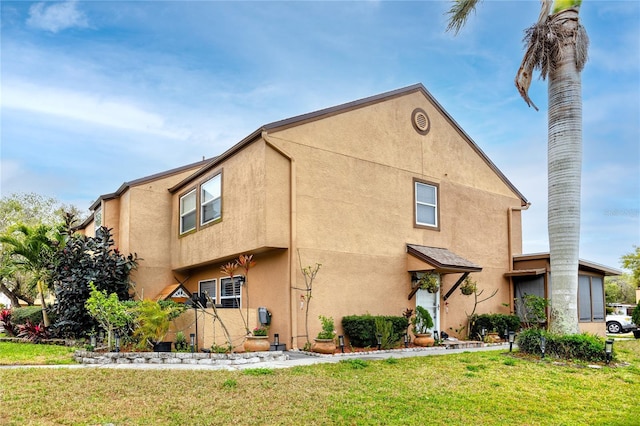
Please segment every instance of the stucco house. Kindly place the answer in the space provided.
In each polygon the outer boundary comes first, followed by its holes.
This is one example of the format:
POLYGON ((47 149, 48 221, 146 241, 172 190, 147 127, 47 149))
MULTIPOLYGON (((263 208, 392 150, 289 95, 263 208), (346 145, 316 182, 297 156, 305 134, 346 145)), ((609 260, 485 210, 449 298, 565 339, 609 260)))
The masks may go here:
MULTIPOLYGON (((315 112, 264 125, 215 158, 123 184, 115 193, 104 195, 91 207, 94 213, 80 228, 90 236, 98 224, 113 228, 115 241, 122 252, 137 252, 143 259, 134 276, 138 295, 145 298, 175 298, 184 302, 195 293, 207 292, 219 307, 218 312, 230 329, 236 346, 241 345, 245 331, 238 307, 249 314, 250 328, 258 324, 257 309, 264 306, 271 313, 270 336, 276 335, 289 348, 303 347, 305 335, 302 267, 321 264, 310 303, 310 340, 320 328, 319 315, 334 317, 339 334, 341 317, 354 314, 397 315, 419 304, 431 310, 437 329, 456 336, 473 306, 473 300, 455 289, 468 274, 488 293, 497 290, 497 295, 480 306, 479 312, 513 313, 515 300, 527 277, 548 277, 548 263, 529 265, 534 259, 522 255, 521 215, 530 203, 420 83, 415 85, 315 112), (240 270, 232 280, 220 267, 244 254, 252 254, 257 265, 244 278, 240 270), (441 284, 438 294, 415 288, 415 280, 425 273, 437 273, 441 284)), ((589 303, 593 313, 580 324, 588 331, 604 332, 604 319, 595 314, 605 303, 591 294, 602 290, 602 280, 590 281, 589 303)), ((198 341, 201 348, 224 343, 223 335, 207 314, 199 311, 198 341)), ((193 333, 193 309, 177 327, 193 333)), ((614 271, 589 265, 589 274, 601 277, 614 271)), ((580 292, 580 306, 586 306, 587 293, 580 292)), ((546 295, 547 281, 543 280, 542 294, 546 295)))

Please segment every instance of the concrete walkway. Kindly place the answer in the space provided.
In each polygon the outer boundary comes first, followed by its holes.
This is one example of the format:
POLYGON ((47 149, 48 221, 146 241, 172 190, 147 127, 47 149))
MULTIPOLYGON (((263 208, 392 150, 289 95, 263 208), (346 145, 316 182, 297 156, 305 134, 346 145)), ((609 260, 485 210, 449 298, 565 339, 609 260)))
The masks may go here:
POLYGON ((48 368, 87 369, 97 368, 102 369, 160 370, 225 370, 232 371, 248 369, 265 368, 275 369, 318 364, 323 363, 335 363, 345 360, 353 359, 370 360, 382 360, 390 358, 401 358, 446 355, 467 352, 490 351, 509 351, 509 343, 478 347, 454 349, 439 346, 439 347, 413 349, 387 350, 329 355, 318 355, 300 351, 284 351, 288 359, 280 361, 271 361, 239 365, 230 365, 167 364, 81 364, 28 366, 0 366, 0 368, 48 368))

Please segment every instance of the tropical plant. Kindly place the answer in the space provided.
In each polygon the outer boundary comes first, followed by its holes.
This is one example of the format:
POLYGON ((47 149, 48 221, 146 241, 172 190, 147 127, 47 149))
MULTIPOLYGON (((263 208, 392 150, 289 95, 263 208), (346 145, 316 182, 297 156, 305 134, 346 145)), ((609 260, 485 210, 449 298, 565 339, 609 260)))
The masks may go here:
POLYGON ((320 315, 319 318, 322 325, 322 329, 318 334, 316 338, 319 339, 333 339, 336 335, 333 318, 320 315))
POLYGON ((28 340, 33 343, 39 343, 43 340, 48 338, 49 334, 46 326, 41 323, 37 324, 27 320, 25 324, 18 325, 17 328, 18 332, 17 336, 28 340))
POLYGON ((51 282, 50 267, 55 252, 56 241, 49 237, 52 231, 50 227, 45 225, 29 226, 23 224, 19 224, 12 228, 4 234, 0 236, 0 241, 15 264, 18 268, 31 274, 31 288, 36 288, 40 298, 44 326, 47 327, 50 325, 45 303, 44 296, 45 290, 49 288, 49 283, 51 282))
POLYGON ((434 325, 433 319, 429 311, 423 307, 417 304, 416 309, 415 316, 411 319, 411 323, 413 327, 413 334, 430 334, 432 329, 434 325))
MULTIPOLYGON (((588 40, 586 32, 579 19, 580 0, 556 0, 552 11, 552 0, 543 0, 538 22, 525 32, 526 52, 516 76, 516 87, 527 104, 538 110, 529 97, 528 91, 534 69, 539 70, 542 78, 548 78, 548 228, 550 251, 550 268, 553 274, 550 293, 551 305, 551 329, 563 334, 577 333, 578 329, 578 315, 575 300, 578 287, 578 255, 580 232, 580 199, 582 144, 582 119, 581 72, 587 60, 588 40)), ((458 33, 477 4, 479 0, 456 0, 449 11, 450 18, 447 30, 458 33)))
POLYGON ((163 341, 169 330, 175 308, 170 305, 164 307, 156 301, 148 300, 143 300, 137 307, 135 311, 135 327, 134 336, 138 338, 142 346, 150 345, 151 346, 163 341))
POLYGON ((7 309, 2 309, 0 312, 0 325, 8 336, 12 337, 17 335, 17 330, 11 320, 11 311, 7 309))

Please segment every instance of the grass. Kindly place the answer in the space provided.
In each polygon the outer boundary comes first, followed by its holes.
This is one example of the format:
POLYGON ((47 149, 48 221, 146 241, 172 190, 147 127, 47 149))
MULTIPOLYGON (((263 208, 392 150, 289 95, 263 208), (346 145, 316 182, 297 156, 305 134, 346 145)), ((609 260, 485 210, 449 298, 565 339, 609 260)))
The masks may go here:
POLYGON ((74 351, 78 348, 73 348, 55 345, 41 345, 37 344, 2 342, 0 340, 0 365, 49 365, 70 364, 75 363, 72 356, 74 351))
POLYGON ((82 369, 0 369, 2 424, 13 425, 148 425, 277 424, 281 425, 316 424, 368 425, 373 424, 491 425, 502 424, 525 425, 613 425, 638 424, 632 405, 640 389, 640 340, 615 342, 619 365, 596 369, 580 364, 559 363, 549 359, 544 361, 495 352, 479 352, 374 361, 349 360, 337 363, 273 370, 258 368, 242 371, 127 370, 90 368, 82 369))

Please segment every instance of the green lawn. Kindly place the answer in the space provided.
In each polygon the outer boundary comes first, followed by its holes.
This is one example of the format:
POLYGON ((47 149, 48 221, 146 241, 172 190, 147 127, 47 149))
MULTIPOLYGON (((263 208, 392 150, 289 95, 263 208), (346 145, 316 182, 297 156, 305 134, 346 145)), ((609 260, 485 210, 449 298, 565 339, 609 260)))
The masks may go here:
POLYGON ((241 371, 209 371, 82 369, 0 369, 0 382, 3 390, 0 394, 0 423, 11 425, 100 425, 111 423, 118 425, 208 425, 212 424, 269 425, 339 424, 354 425, 384 424, 403 425, 431 424, 436 425, 637 425, 634 403, 640 390, 640 339, 615 343, 619 359, 617 365, 595 369, 581 364, 570 364, 522 358, 499 352, 480 352, 363 362, 354 359, 337 363, 277 370, 257 369, 241 371))
POLYGON ((55 345, 44 345, 24 343, 18 343, 4 342, 0 341, 0 365, 40 365, 63 364, 70 364, 75 362, 72 356, 74 352, 77 348, 73 348, 55 345))

